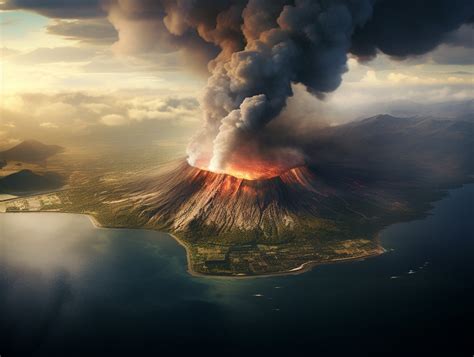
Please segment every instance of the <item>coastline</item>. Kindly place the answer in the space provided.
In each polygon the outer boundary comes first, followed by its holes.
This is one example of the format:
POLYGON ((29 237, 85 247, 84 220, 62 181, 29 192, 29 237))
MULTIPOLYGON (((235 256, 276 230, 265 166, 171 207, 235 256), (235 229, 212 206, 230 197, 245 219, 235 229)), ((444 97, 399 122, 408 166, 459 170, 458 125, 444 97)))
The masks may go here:
MULTIPOLYGON (((102 225, 92 214, 81 214, 87 216, 95 229, 142 229, 150 231, 163 233, 172 237, 178 244, 184 248, 186 254, 187 266, 187 272, 194 277, 204 278, 225 279, 244 279, 265 278, 269 278, 277 276, 282 276, 299 275, 310 271, 318 266, 355 262, 377 257, 384 254, 388 251, 381 246, 380 247, 380 252, 358 257, 341 258, 324 262, 314 261, 309 261, 289 270, 262 274, 248 275, 250 274, 230 275, 232 274, 221 275, 207 274, 201 273, 193 269, 192 260, 190 250, 185 242, 174 234, 169 232, 158 231, 151 229, 131 227, 109 227, 102 225)), ((379 240, 378 234, 375 240, 379 240)), ((54 214, 58 212, 50 212, 54 214)))
MULTIPOLYGON (((190 250, 184 241, 172 233, 160 231, 152 229, 136 227, 113 227, 104 225, 99 222, 96 217, 88 213, 81 213, 54 211, 33 211, 11 212, 5 212, 5 214, 32 213, 53 213, 81 215, 87 217, 89 221, 95 229, 131 229, 144 230, 154 232, 158 232, 166 234, 173 238, 178 244, 184 248, 186 254, 187 266, 187 272, 194 277, 202 278, 223 279, 244 279, 267 278, 282 276, 299 275, 310 271, 318 266, 326 265, 347 263, 361 261, 370 258, 374 258, 384 254, 388 251, 381 246, 380 247, 381 252, 357 257, 341 258, 322 262, 316 261, 309 261, 289 270, 274 272, 263 274, 257 274, 253 275, 247 274, 233 275, 229 274, 221 275, 207 274, 201 273, 193 269, 191 262, 191 257, 190 250)), ((377 234, 376 240, 380 240, 377 234)))

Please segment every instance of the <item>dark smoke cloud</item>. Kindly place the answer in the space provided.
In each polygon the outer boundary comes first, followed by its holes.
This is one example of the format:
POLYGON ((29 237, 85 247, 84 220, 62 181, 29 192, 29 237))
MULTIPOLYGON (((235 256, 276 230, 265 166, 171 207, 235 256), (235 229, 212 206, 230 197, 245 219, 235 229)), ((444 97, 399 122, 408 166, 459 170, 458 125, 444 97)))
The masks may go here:
MULTIPOLYGON (((225 172, 244 156, 247 161, 261 154, 269 150, 251 150, 263 146, 259 142, 268 123, 280 114, 292 92, 292 84, 302 83, 309 92, 321 98, 327 93, 337 89, 347 68, 346 63, 349 52, 363 59, 373 58, 378 51, 400 58, 426 53, 451 37, 447 36, 472 18, 473 2, 469 0, 229 0, 170 0, 154 1, 108 0, 106 6, 110 20, 119 32, 118 48, 124 51, 147 50, 182 51, 196 59, 210 59, 209 67, 211 74, 201 100, 205 122, 204 129, 191 141, 188 150, 190 164, 225 172)), ((292 155, 294 161, 299 159, 292 155)))
POLYGON ((467 24, 462 26, 456 31, 447 34, 444 38, 445 43, 451 46, 457 46, 469 48, 474 48, 474 24, 467 24))
POLYGON ((326 93, 335 90, 340 84, 342 74, 346 71, 347 52, 350 47, 352 34, 355 26, 363 25, 371 13, 371 0, 351 1, 298 1, 294 3, 287 1, 273 2, 258 0, 250 0, 242 15, 243 21, 242 31, 245 37, 246 43, 244 50, 234 53, 228 60, 217 63, 209 80, 202 101, 206 122, 205 130, 191 144, 188 151, 191 164, 201 165, 209 157, 208 167, 214 171, 226 171, 233 161, 242 160, 235 153, 236 148, 244 146, 247 141, 249 147, 265 126, 280 113, 285 106, 288 97, 292 96, 292 83, 303 83, 309 91, 321 97, 326 93), (206 147, 201 143, 209 142, 212 137, 212 145, 206 147))
POLYGON ((179 51, 187 63, 197 68, 206 70, 209 63, 212 59, 228 56, 242 48, 244 44, 240 29, 242 20, 241 14, 245 1, 211 0, 150 1, 146 0, 103 0, 103 7, 107 11, 109 21, 114 25, 119 34, 119 40, 114 47, 117 52, 128 54, 145 53, 167 53, 179 51))
POLYGON ((358 56, 369 58, 375 57, 378 49, 388 55, 402 58, 413 55, 420 55, 432 50, 445 40, 448 33, 457 29, 463 24, 469 22, 474 12, 474 2, 469 0, 380 0, 374 4, 373 15, 366 25, 357 29, 353 35, 351 52, 358 56))
MULTIPOLYGON (((103 0, 101 4, 109 20, 118 32, 119 40, 114 46, 117 51, 128 53, 181 52, 190 63, 207 63, 211 74, 201 100, 205 123, 203 130, 194 139, 188 147, 189 163, 224 172, 244 156, 247 161, 261 154, 261 150, 248 149, 262 147, 260 140, 269 123, 280 114, 292 93, 292 84, 303 84, 310 93, 320 98, 337 89, 347 68, 346 64, 349 53, 365 60, 372 58, 379 52, 402 59, 408 56, 425 54, 444 42, 462 41, 451 35, 464 24, 471 23, 474 18, 474 2, 470 0, 103 0)), ((88 13, 97 6, 96 1, 45 1, 40 5, 30 0, 9 0, 2 8, 27 8, 52 16, 76 17, 88 13)))
POLYGON ((33 11, 52 18, 86 18, 104 16, 105 14, 100 4, 101 0, 46 0, 42 1, 34 0, 7 0, 2 4, 0 4, 0 10, 16 10, 21 9, 33 11))
MULTIPOLYGON (((226 171, 234 160, 249 160, 247 147, 268 147, 264 145, 257 145, 267 124, 279 114, 286 104, 287 98, 292 95, 291 83, 303 83, 308 91, 319 97, 336 89, 341 83, 342 75, 346 70, 347 53, 351 52, 365 59, 375 56, 377 50, 398 58, 427 53, 445 40, 450 40, 448 34, 455 30, 472 17, 473 3, 469 1, 394 1, 388 0, 370 1, 249 1, 242 14, 243 22, 242 30, 246 44, 245 48, 224 61, 218 62, 214 67, 202 100, 205 117, 205 128, 190 144, 188 152, 191 163, 210 167, 213 171, 226 171), (243 157, 235 154, 241 151, 247 154, 243 157)), ((263 149, 257 155, 269 150, 263 149)))

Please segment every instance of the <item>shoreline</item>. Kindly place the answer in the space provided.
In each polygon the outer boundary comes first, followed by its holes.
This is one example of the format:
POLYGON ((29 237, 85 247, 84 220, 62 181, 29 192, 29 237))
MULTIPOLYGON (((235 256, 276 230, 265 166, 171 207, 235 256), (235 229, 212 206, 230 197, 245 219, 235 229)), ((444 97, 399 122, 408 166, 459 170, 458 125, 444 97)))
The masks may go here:
MULTIPOLYGON (((342 258, 323 262, 311 261, 306 262, 295 268, 289 270, 264 274, 259 274, 251 275, 247 274, 237 275, 228 274, 222 275, 207 274, 198 272, 192 268, 190 250, 185 242, 174 234, 169 232, 165 232, 152 229, 127 227, 110 227, 104 226, 93 216, 89 214, 81 214, 88 217, 93 226, 97 229, 137 229, 163 233, 168 235, 174 239, 178 244, 184 248, 186 254, 187 266, 187 272, 194 277, 204 278, 225 279, 244 279, 267 278, 278 276, 300 275, 310 271, 318 266, 336 264, 355 262, 377 257, 387 253, 386 249, 380 246, 381 252, 358 257, 342 258)), ((376 240, 379 241, 379 234, 377 234, 376 240)))
MULTIPOLYGON (((96 217, 91 214, 85 213, 79 213, 55 211, 22 211, 20 212, 5 212, 5 214, 32 213, 52 213, 80 215, 87 217, 89 221, 95 229, 115 229, 119 230, 123 229, 142 230, 162 233, 168 235, 175 240, 178 244, 184 248, 186 254, 187 266, 186 272, 195 277, 202 278, 225 279, 245 279, 268 278, 280 276, 300 275, 310 271, 318 266, 355 262, 377 257, 387 253, 386 249, 380 246, 381 252, 358 257, 342 258, 323 262, 313 261, 309 261, 289 270, 262 274, 249 275, 249 274, 236 275, 228 274, 219 275, 200 273, 192 268, 190 250, 184 241, 172 233, 168 232, 160 231, 154 229, 135 227, 114 227, 103 225, 98 221, 96 217)), ((379 241, 379 234, 377 234, 376 240, 379 241)))

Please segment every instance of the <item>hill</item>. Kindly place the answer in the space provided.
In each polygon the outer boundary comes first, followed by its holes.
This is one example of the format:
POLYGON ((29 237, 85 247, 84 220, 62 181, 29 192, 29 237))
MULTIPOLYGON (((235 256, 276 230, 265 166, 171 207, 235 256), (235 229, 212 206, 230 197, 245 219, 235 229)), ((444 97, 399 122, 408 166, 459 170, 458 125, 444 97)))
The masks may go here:
POLYGON ((10 149, 0 152, 0 160, 13 161, 18 161, 31 163, 35 163, 42 162, 54 155, 64 151, 63 147, 56 145, 47 145, 35 140, 26 140, 10 149))
POLYGON ((56 189, 64 185, 63 177, 58 174, 50 172, 42 174, 37 174, 29 170, 22 170, 20 171, 2 178, 0 178, 0 192, 9 193, 18 193, 48 190, 56 189))

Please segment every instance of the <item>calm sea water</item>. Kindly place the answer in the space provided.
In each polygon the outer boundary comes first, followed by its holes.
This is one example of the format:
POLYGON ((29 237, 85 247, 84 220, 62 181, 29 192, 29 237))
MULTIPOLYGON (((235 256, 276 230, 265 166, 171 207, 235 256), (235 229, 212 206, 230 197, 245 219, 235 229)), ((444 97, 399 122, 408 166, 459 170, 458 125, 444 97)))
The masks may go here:
POLYGON ((434 356, 436 352, 449 356, 471 356, 474 352, 473 324, 474 278, 474 184, 453 191, 443 200, 437 203, 427 219, 391 226, 382 233, 382 243, 390 252, 382 256, 360 262, 322 266, 302 275, 241 280, 191 277, 186 271, 185 251, 168 235, 150 231, 95 229, 86 216, 42 213, 0 215, 0 353, 2 357, 17 356, 164 355, 176 355, 183 351, 224 356, 244 353, 251 355, 367 356, 371 355, 434 356))

